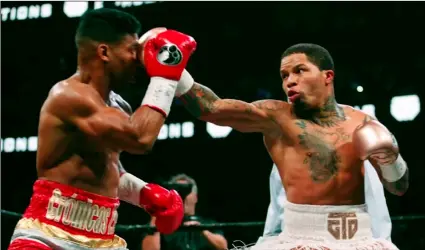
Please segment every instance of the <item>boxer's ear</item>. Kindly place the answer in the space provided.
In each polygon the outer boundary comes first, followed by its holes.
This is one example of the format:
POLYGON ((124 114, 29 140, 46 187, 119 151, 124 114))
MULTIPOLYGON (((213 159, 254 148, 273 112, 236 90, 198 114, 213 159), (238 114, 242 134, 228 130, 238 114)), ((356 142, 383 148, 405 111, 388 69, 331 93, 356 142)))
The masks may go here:
POLYGON ((110 47, 108 45, 104 44, 99 44, 97 47, 97 54, 102 61, 109 62, 110 60, 110 55, 109 57, 110 51, 110 47))
POLYGON ((325 82, 326 86, 333 83, 334 79, 334 71, 332 70, 324 70, 323 72, 325 80, 325 82))

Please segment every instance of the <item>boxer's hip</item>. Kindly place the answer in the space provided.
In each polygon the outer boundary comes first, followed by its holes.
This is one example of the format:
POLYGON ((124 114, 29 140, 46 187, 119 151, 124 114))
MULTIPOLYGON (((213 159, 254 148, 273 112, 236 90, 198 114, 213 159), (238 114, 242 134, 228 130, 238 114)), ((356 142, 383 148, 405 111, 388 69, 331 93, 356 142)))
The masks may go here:
POLYGON ((95 248, 108 249, 126 249, 126 243, 123 239, 115 235, 115 225, 118 218, 117 209, 119 205, 119 199, 106 197, 87 192, 83 190, 47 180, 37 180, 34 185, 31 201, 22 218, 17 224, 12 239, 12 244, 14 239, 20 239, 37 240, 55 249, 91 249, 95 248))
POLYGON ((302 205, 291 203, 286 201, 284 205, 284 233, 291 235, 302 235, 306 237, 310 236, 320 240, 355 240, 365 238, 371 238, 372 236, 370 217, 368 216, 366 205, 335 206, 311 205, 302 205))
POLYGON ((304 205, 294 204, 287 201, 284 203, 283 232, 278 236, 273 236, 251 248, 253 250, 266 250, 307 249, 350 250, 359 249, 394 250, 398 249, 392 243, 384 239, 373 239, 372 234, 370 218, 367 212, 366 205, 342 206, 330 206, 304 205))

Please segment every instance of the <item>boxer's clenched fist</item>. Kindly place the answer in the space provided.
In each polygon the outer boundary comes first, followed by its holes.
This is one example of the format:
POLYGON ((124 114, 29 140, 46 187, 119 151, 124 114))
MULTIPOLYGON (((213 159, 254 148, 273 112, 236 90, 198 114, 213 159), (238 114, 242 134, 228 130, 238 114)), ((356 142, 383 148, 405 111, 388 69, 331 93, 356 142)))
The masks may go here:
POLYGON ((161 113, 166 117, 168 116, 177 87, 179 81, 191 55, 196 50, 196 42, 191 36, 172 30, 166 30, 161 32, 161 29, 156 29, 143 36, 140 40, 143 45, 142 52, 143 63, 147 72, 151 79, 144 98, 142 102, 142 106, 147 106, 161 113))
POLYGON ((145 208, 148 213, 156 217, 155 225, 156 225, 158 231, 165 234, 169 234, 175 231, 181 224, 183 219, 184 213, 184 208, 182 199, 178 193, 174 190, 170 191, 158 185, 149 183, 145 187, 141 189, 140 194, 140 202, 141 206, 145 208))
POLYGON ((157 34, 146 40, 143 50, 143 61, 148 74, 151 77, 160 77, 172 80, 178 81, 182 74, 191 55, 196 50, 196 42, 192 37, 174 30, 167 30, 157 34))
POLYGON ((387 165, 391 164, 396 161, 399 151, 397 143, 392 135, 385 126, 377 121, 373 120, 367 122, 358 128, 356 130, 353 134, 353 142, 357 150, 359 155, 362 160, 369 158, 376 160, 380 165, 387 165))

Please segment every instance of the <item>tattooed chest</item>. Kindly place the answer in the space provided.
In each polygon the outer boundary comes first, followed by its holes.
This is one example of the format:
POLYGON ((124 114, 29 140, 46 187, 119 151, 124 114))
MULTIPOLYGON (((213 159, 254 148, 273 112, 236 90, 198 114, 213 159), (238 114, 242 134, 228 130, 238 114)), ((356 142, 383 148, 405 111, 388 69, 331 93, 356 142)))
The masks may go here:
POLYGON ((303 159, 303 163, 309 170, 313 181, 318 182, 325 182, 337 174, 342 160, 342 150, 340 149, 344 145, 351 142, 351 133, 347 133, 345 129, 341 127, 329 128, 322 128, 315 126, 309 126, 303 121, 297 121, 296 124, 301 130, 297 136, 298 144, 304 154, 303 159))

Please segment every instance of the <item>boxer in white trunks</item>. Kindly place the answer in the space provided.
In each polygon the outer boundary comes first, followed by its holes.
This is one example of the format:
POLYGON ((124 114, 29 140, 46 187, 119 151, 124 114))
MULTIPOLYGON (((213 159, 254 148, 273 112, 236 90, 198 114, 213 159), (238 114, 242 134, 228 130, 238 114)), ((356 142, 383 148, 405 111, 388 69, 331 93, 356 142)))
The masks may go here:
POLYGON ((288 102, 277 100, 263 100, 250 103, 232 99, 221 99, 209 88, 195 82, 188 72, 184 71, 178 87, 183 90, 176 93, 188 110, 198 119, 222 126, 229 126, 241 132, 258 132, 263 134, 265 145, 273 161, 277 166, 287 197, 284 207, 284 230, 275 241, 261 242, 251 249, 283 250, 302 249, 398 249, 389 240, 373 238, 370 219, 365 203, 363 166, 366 159, 370 161, 380 175, 384 187, 390 192, 397 195, 403 195, 408 188, 408 168, 400 153, 396 138, 387 128, 372 117, 350 106, 337 103, 334 92, 334 65, 332 57, 325 48, 314 44, 297 44, 288 48, 282 55, 280 69, 283 90, 289 98, 288 102))
MULTIPOLYGON (((365 161, 364 165, 365 185, 365 199, 368 213, 371 218, 372 233, 374 238, 383 238, 391 241, 391 236, 392 224, 387 205, 383 187, 378 175, 369 161, 365 161)), ((262 237, 260 237, 257 243, 259 243, 270 238, 278 236, 283 231, 284 225, 283 221, 284 213, 284 204, 286 201, 286 193, 283 187, 281 179, 276 165, 274 163, 270 176, 269 181, 270 197, 271 201, 268 207, 264 230, 262 237)))

